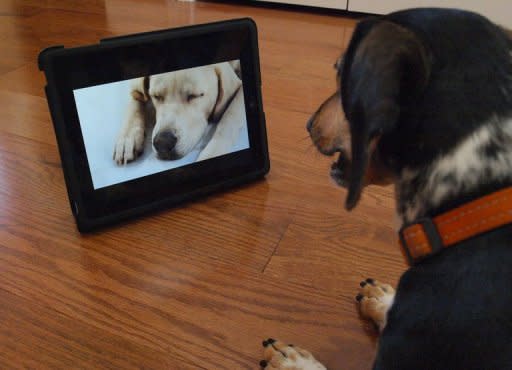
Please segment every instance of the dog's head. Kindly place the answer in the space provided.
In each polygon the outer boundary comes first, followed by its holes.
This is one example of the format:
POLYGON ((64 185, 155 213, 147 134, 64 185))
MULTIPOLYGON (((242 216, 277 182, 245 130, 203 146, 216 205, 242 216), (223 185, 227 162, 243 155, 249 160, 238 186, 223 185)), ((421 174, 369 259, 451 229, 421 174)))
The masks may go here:
POLYGON ((217 122, 238 89, 242 82, 228 62, 150 76, 140 80, 138 88, 133 90, 132 95, 135 99, 144 101, 150 99, 154 107, 156 121, 152 137, 152 145, 159 158, 173 160, 181 158, 189 153, 202 139, 210 122, 217 122))
POLYGON ((350 210, 357 204, 364 186, 372 184, 386 184, 392 182, 397 173, 392 147, 396 133, 400 130, 399 119, 403 112, 408 110, 421 95, 429 79, 430 69, 429 56, 423 45, 413 33, 398 25, 381 19, 369 19, 358 24, 345 54, 336 62, 338 90, 324 102, 308 122, 307 127, 313 141, 321 153, 328 155, 339 153, 339 158, 332 166, 331 175, 338 184, 348 188, 348 193, 345 206, 350 210))

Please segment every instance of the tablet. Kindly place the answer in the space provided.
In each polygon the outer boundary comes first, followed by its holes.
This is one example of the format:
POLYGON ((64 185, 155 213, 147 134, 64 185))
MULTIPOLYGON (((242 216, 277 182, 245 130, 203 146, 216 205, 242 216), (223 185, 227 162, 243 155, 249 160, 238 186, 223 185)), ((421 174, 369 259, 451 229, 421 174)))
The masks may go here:
POLYGON ((269 158, 262 100, 256 25, 250 18, 233 20, 106 39, 95 45, 73 48, 53 47, 43 50, 39 56, 39 66, 46 76, 46 94, 59 148, 71 208, 79 230, 83 232, 218 191, 265 176, 269 169, 269 158))

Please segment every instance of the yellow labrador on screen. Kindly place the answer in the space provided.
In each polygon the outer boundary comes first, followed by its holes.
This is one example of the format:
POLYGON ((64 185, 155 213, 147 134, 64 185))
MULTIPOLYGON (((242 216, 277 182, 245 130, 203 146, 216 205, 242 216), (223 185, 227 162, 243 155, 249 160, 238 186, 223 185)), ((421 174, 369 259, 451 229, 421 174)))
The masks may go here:
POLYGON ((228 153, 235 143, 243 124, 240 113, 244 109, 239 62, 226 62, 139 78, 132 81, 130 101, 127 108, 127 116, 118 136, 114 149, 113 159, 119 165, 134 161, 144 151, 145 137, 154 125, 151 140, 151 145, 158 158, 166 160, 176 160, 182 158, 199 145, 208 133, 211 125, 215 125, 213 134, 201 151, 197 160, 202 160, 228 153))

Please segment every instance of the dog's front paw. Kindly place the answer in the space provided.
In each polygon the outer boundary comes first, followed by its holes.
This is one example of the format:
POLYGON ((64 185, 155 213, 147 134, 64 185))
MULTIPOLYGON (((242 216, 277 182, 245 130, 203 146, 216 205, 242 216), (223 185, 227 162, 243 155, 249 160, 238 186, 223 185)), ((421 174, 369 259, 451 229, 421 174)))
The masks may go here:
POLYGON ((113 158, 115 162, 119 165, 127 164, 135 159, 142 154, 144 146, 144 130, 139 127, 132 127, 120 133, 114 148, 113 158))
POLYGON ((372 320, 379 328, 382 331, 386 325, 387 313, 394 301, 395 291, 390 285, 381 283, 372 279, 367 279, 360 283, 359 293, 356 297, 356 299, 359 303, 360 311, 363 316, 372 320))
POLYGON ((260 363, 261 367, 266 370, 326 370, 325 366, 320 363, 307 351, 292 345, 287 345, 282 342, 272 339, 268 339, 263 342, 264 351, 263 353, 264 359, 260 363))

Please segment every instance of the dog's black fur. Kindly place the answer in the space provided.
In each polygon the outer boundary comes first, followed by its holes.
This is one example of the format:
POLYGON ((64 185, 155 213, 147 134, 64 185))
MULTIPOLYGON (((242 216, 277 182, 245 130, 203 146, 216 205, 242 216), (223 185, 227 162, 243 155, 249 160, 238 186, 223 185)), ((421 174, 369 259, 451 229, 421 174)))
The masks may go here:
MULTIPOLYGON (((488 122, 494 115, 502 117, 510 116, 512 109, 511 56, 512 42, 505 32, 485 18, 473 13, 448 9, 417 9, 393 13, 387 16, 372 19, 358 23, 339 72, 343 108, 350 124, 353 146, 364 148, 359 142, 376 135, 382 135, 379 147, 380 157, 386 159, 386 164, 396 172, 406 167, 422 167, 448 151, 479 127, 488 122), (413 33, 421 44, 423 50, 419 52, 397 48, 404 40, 391 39, 383 40, 380 52, 383 56, 373 55, 382 60, 384 55, 395 59, 385 65, 372 64, 353 64, 354 54, 362 40, 375 26, 387 20, 413 33)), ((354 178, 365 169, 353 164, 354 178)))
MULTIPOLYGON (((470 12, 444 9, 414 9, 366 20, 358 24, 338 72, 340 81, 342 105, 350 127, 352 146, 352 161, 347 208, 355 206, 361 192, 363 176, 369 161, 368 143, 375 138, 380 138, 376 149, 379 157, 395 175, 399 192, 397 209, 400 215, 413 201, 414 196, 425 184, 429 166, 481 127, 488 124, 491 132, 506 120, 512 118, 512 41, 505 31, 485 18, 470 12), (382 39, 380 50, 373 48, 361 56, 357 54, 371 31, 386 22, 400 31, 394 36, 382 39), (400 174, 405 167, 419 172, 411 181, 400 183, 400 174)), ((409 269, 401 278, 393 306, 388 314, 387 325, 382 333, 374 368, 398 370, 439 369, 512 369, 512 226, 508 225, 463 242, 409 269)), ((450 195, 439 204, 425 204, 422 216, 431 217, 471 200, 512 184, 512 173, 495 181, 484 173, 474 173, 482 179, 478 185, 450 195)), ((497 136, 478 151, 479 155, 489 159, 512 149, 504 138, 497 136)), ((449 175, 435 181, 456 185, 461 180, 449 175)))

